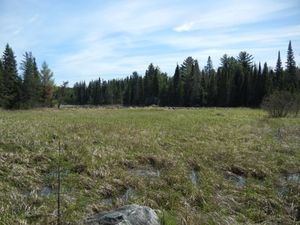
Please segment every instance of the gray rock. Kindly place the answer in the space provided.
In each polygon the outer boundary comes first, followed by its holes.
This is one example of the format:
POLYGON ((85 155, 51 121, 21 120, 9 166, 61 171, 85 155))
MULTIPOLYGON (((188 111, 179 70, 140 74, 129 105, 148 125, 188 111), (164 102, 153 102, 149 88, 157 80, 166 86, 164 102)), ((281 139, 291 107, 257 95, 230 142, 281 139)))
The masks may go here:
POLYGON ((132 204, 133 205, 127 205, 117 209, 107 212, 103 212, 95 215, 87 219, 86 224, 93 225, 160 225, 159 220, 157 215, 153 209, 149 208, 149 207, 132 204))

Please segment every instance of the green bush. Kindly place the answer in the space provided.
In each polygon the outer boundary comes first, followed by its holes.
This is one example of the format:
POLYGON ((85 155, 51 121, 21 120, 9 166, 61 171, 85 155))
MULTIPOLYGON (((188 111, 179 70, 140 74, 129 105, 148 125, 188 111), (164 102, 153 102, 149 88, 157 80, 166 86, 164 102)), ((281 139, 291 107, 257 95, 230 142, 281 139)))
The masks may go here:
POLYGON ((289 114, 293 114, 297 116, 300 110, 300 94, 298 93, 293 93, 286 91, 275 91, 270 95, 264 98, 264 99, 262 103, 262 108, 268 112, 271 117, 285 117, 289 114))

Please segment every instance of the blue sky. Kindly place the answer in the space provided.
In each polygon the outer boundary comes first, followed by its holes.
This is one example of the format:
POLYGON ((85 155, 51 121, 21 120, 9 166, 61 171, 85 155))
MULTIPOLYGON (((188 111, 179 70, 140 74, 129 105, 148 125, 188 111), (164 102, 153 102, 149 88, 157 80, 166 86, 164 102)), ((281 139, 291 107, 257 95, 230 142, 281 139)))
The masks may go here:
POLYGON ((300 0, 253 0, 249 1, 225 0, 216 1, 186 0, 71 0, 0 0, 0 46, 3 52, 6 43, 10 44, 20 62, 25 51, 31 51, 37 59, 39 66, 45 60, 54 73, 56 84, 68 80, 71 85, 78 81, 95 79, 99 77, 106 79, 125 77, 135 71, 143 75, 148 65, 152 62, 170 75, 173 75, 176 63, 181 64, 186 57, 191 56, 197 59, 202 68, 206 64, 207 56, 211 56, 215 67, 219 67, 219 59, 225 53, 236 57, 241 50, 246 51, 253 55, 255 63, 267 61, 269 66, 274 67, 277 59, 277 51, 281 51, 282 62, 285 62, 288 41, 292 40, 296 63, 300 67, 300 0))

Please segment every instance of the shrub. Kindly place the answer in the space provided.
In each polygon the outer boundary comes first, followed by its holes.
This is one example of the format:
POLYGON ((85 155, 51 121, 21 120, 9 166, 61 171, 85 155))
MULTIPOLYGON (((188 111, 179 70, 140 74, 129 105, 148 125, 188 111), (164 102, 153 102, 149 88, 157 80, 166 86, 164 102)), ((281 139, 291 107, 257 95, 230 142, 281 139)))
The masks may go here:
POLYGON ((263 102, 262 103, 262 108, 266 110, 272 118, 273 117, 284 117, 286 116, 294 110, 292 109, 298 109, 296 101, 294 96, 291 92, 285 91, 275 91, 270 95, 264 98, 263 102))

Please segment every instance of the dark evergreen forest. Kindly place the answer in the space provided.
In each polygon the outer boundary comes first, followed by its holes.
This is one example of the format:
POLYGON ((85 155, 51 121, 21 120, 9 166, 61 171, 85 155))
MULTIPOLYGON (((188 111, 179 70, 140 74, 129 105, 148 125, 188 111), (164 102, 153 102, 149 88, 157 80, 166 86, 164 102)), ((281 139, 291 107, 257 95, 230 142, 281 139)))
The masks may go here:
POLYGON ((55 86, 53 79, 53 74, 45 61, 40 70, 36 64, 36 60, 30 52, 26 52, 20 66, 20 75, 18 71, 16 58, 11 47, 7 43, 0 64, 0 105, 4 108, 11 109, 41 107, 50 107, 56 104, 97 105, 150 106, 148 105, 196 107, 204 106, 237 107, 259 107, 263 98, 278 90, 283 90, 293 92, 300 92, 300 71, 296 65, 291 40, 288 45, 286 60, 283 64, 279 51, 275 69, 270 68, 266 63, 254 64, 252 55, 244 51, 240 52, 237 57, 229 56, 225 54, 221 57, 219 67, 215 69, 209 56, 206 65, 203 69, 200 68, 197 60, 188 56, 181 65, 176 65, 173 77, 165 73, 151 63, 143 76, 134 71, 131 76, 121 79, 104 80, 100 78, 87 83, 83 81, 75 83, 72 88, 66 88, 66 82, 60 86, 55 86))

